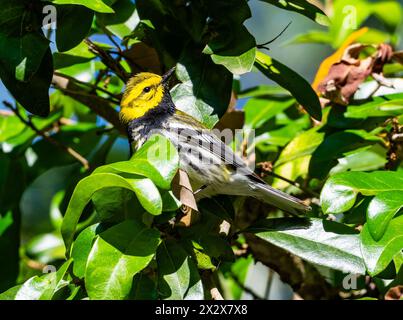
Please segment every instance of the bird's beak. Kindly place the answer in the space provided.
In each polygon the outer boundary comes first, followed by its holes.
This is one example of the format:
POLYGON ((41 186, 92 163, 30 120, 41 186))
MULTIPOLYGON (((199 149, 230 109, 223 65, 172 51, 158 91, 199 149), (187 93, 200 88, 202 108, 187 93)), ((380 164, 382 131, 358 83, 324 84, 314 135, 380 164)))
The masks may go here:
POLYGON ((162 83, 165 85, 167 85, 171 76, 172 76, 176 68, 177 67, 174 67, 172 68, 165 73, 162 77, 162 83))

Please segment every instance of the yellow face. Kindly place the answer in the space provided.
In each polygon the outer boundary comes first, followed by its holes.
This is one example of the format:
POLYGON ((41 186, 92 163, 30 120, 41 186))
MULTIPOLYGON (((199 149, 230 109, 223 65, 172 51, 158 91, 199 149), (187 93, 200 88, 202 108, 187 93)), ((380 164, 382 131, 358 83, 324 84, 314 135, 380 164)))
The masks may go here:
POLYGON ((162 77, 156 74, 143 72, 145 73, 140 73, 131 78, 127 84, 127 86, 123 96, 121 104, 120 117, 123 122, 127 122, 141 117, 148 111, 158 106, 161 101, 162 101, 164 93, 164 87, 162 83, 162 77))

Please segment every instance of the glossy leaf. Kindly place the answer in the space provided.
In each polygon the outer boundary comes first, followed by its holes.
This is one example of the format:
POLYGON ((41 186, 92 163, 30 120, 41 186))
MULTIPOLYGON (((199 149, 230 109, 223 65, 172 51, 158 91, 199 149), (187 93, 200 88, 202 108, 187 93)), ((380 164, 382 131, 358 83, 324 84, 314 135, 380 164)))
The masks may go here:
POLYGON ((7 71, 9 74, 14 76, 17 81, 29 82, 38 70, 41 64, 41 62, 49 46, 49 41, 44 36, 39 33, 29 33, 19 38, 15 37, 8 37, 1 33, 0 34, 0 48, 7 48, 7 50, 0 50, 0 61, 2 65, 7 71))
POLYGON ((110 187, 121 187, 135 192, 144 208, 152 214, 160 214, 162 210, 162 201, 158 190, 149 179, 126 179, 118 175, 109 173, 97 173, 85 178, 79 182, 74 191, 65 214, 61 230, 66 246, 67 253, 69 253, 72 242, 77 225, 83 210, 95 192, 102 189, 110 187), (143 191, 142 187, 147 187, 143 191))
POLYGON ((322 208, 325 213, 341 213, 350 210, 353 206, 357 197, 358 193, 360 193, 365 196, 372 196, 384 192, 397 191, 401 192, 403 189, 403 176, 401 172, 390 172, 376 171, 371 173, 359 172, 348 172, 337 174, 329 178, 323 188, 321 194, 321 204, 322 208))
POLYGON ((287 89, 313 118, 320 120, 322 116, 321 107, 318 97, 308 82, 297 73, 273 58, 258 51, 256 57, 256 67, 266 76, 277 83, 284 88, 287 89))
POLYGON ((51 0, 54 4, 67 5, 67 4, 76 5, 81 5, 86 7, 94 11, 104 13, 114 13, 113 9, 106 5, 104 1, 102 0, 51 0))
POLYGON ((140 21, 136 8, 134 4, 131 0, 119 0, 114 3, 111 7, 115 12, 115 14, 97 14, 96 21, 102 28, 106 28, 107 30, 121 39, 133 32, 140 21))
POLYGON ((158 248, 157 255, 157 260, 159 275, 159 290, 161 293, 163 298, 173 300, 182 299, 199 300, 204 298, 203 287, 195 263, 181 245, 174 241, 168 240, 162 242, 158 248))
POLYGON ((364 119, 370 117, 377 117, 398 116, 403 113, 403 94, 395 94, 372 98, 370 102, 363 103, 356 105, 352 104, 347 107, 347 111, 343 114, 348 118, 353 118, 364 119))
MULTIPOLYGON (((231 21, 231 32, 222 32, 211 40, 203 51, 203 52, 210 55, 214 63, 224 65, 231 73, 238 75, 251 71, 256 57, 256 43, 254 37, 249 32, 245 26, 241 25, 236 25, 231 21)), ((227 27, 222 29, 228 31, 227 27)))
POLYGON ((116 162, 106 166, 98 168, 95 172, 97 173, 106 172, 121 172, 142 175, 149 178, 158 186, 164 189, 169 189, 173 178, 175 176, 179 163, 179 157, 176 149, 168 139, 159 135, 154 135, 135 153, 129 161, 116 162))
POLYGON ((147 227, 141 223, 134 220, 128 220, 116 225, 101 233, 99 235, 95 241, 88 258, 85 275, 86 289, 89 295, 90 299, 123 299, 127 297, 131 290, 134 275, 145 268, 149 264, 155 253, 160 240, 158 231, 147 227))
POLYGON ((283 150, 275 164, 275 166, 279 166, 287 162, 306 156, 311 155, 322 142, 326 134, 320 130, 322 128, 318 127, 314 127, 302 133, 294 138, 283 150))
POLYGON ((130 294, 129 299, 140 300, 156 300, 158 297, 157 287, 155 282, 149 277, 148 276, 143 274, 144 273, 138 273, 134 278, 133 284, 132 287, 130 294))
POLYGON ((54 66, 55 70, 69 67, 74 65, 83 63, 88 62, 95 58, 95 55, 88 50, 88 46, 84 43, 82 41, 79 45, 65 52, 56 52, 53 54, 54 66))
POLYGON ((170 91, 174 102, 178 109, 192 116, 206 126, 210 128, 218 121, 218 117, 222 116, 228 108, 231 94, 232 80, 232 74, 222 66, 214 64, 208 56, 197 57, 190 50, 185 51, 176 68, 176 77, 182 82, 177 85, 170 91))
POLYGON ((337 159, 347 155, 352 151, 378 142, 382 142, 382 139, 375 135, 362 130, 347 130, 345 131, 339 132, 326 136, 324 140, 313 153, 311 158, 309 171, 311 176, 317 178, 322 179, 326 176, 333 166, 337 165, 337 159))
POLYGON ((254 99, 250 99, 244 107, 245 115, 245 125, 249 128, 258 128, 262 126, 266 122, 278 114, 284 111, 290 107, 295 103, 295 100, 291 99, 276 101, 278 100, 254 99))
POLYGON ((388 226, 390 221, 399 211, 403 206, 403 200, 402 191, 394 191, 393 190, 386 192, 382 192, 376 195, 370 202, 367 211, 367 221, 368 229, 372 237, 377 241, 381 239, 385 232, 388 226))
POLYGON ((29 279, 21 285, 12 288, 5 292, 0 295, 0 300, 51 300, 54 296, 57 291, 62 288, 68 284, 68 282, 63 280, 70 265, 73 260, 68 260, 55 272, 48 273, 39 277, 40 276, 35 276, 29 279))
MULTIPOLYGON (((26 109, 33 114, 45 117, 49 114, 50 109, 48 92, 52 78, 53 72, 52 58, 50 49, 48 48, 43 56, 43 58, 35 73, 32 74, 29 80, 24 82, 17 80, 15 72, 10 72, 9 66, 5 65, 4 63, 0 63, 0 76, 1 80, 16 100, 26 109)), ((20 73, 20 77, 27 75, 26 71, 20 73)))
POLYGON ((250 72, 252 68, 255 61, 256 51, 256 47, 254 47, 237 56, 231 56, 230 54, 226 55, 222 53, 223 54, 212 54, 211 57, 214 63, 223 65, 230 71, 234 74, 239 75, 250 72))
POLYGON ((56 41, 57 47, 59 52, 63 52, 72 49, 78 45, 89 33, 94 15, 93 11, 83 6, 71 5, 63 5, 57 7, 57 18, 56 41))
POLYGON ((80 278, 84 278, 86 268, 87 260, 92 248, 93 243, 97 233, 98 224, 89 227, 82 231, 78 236, 75 241, 72 249, 71 256, 74 262, 73 265, 73 271, 74 275, 80 278))
POLYGON ((361 232, 361 247, 362 253, 368 272, 373 276, 377 275, 387 267, 395 255, 403 249, 403 216, 399 216, 391 220, 383 236, 377 242, 373 239, 369 231, 368 224, 365 224, 361 232))
POLYGON ((314 218, 310 219, 280 218, 275 219, 267 219, 259 222, 250 227, 246 231, 255 233, 260 238, 286 250, 310 262, 345 272, 364 274, 365 268, 359 247, 360 245, 359 235, 352 229, 342 224, 338 223, 314 218))
POLYGON ((325 26, 329 25, 329 20, 325 13, 320 9, 316 6, 308 1, 304 0, 283 0, 281 1, 277 0, 260 0, 266 2, 283 9, 296 12, 301 14, 318 23, 325 26))

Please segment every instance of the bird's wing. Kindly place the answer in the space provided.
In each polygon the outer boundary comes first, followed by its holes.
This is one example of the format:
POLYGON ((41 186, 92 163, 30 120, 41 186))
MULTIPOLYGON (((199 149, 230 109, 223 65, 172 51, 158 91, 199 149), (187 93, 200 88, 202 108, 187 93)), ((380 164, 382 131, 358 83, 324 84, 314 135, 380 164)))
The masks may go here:
POLYGON ((186 130, 183 134, 179 134, 179 139, 182 143, 186 143, 202 149, 219 159, 220 159, 227 168, 232 171, 236 171, 241 174, 248 177, 256 182, 264 183, 265 185, 266 182, 253 172, 240 157, 233 152, 233 150, 224 143, 206 127, 192 117, 183 112, 177 111, 170 123, 173 128, 186 130), (187 138, 191 136, 191 139, 187 138))
POLYGON ((184 144, 189 144, 197 148, 201 148, 208 154, 212 155, 223 163, 227 169, 242 175, 249 179, 251 182, 255 183, 263 200, 272 204, 288 212, 295 213, 310 210, 310 207, 306 206, 302 201, 283 192, 273 188, 251 170, 241 158, 235 154, 231 148, 230 148, 208 129, 193 118, 185 114, 181 113, 175 115, 170 123, 171 128, 178 130, 179 141, 184 144), (181 129, 186 130, 183 134, 179 134, 181 129))

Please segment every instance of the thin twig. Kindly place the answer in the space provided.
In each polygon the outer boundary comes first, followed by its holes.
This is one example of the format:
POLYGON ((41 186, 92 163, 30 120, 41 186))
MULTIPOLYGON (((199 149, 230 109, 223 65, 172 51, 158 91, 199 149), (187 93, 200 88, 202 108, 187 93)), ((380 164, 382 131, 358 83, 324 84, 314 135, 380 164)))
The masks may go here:
POLYGON ((94 112, 106 120, 119 130, 123 135, 127 134, 125 128, 120 121, 118 113, 115 109, 111 107, 110 103, 114 103, 113 102, 99 96, 90 94, 81 88, 76 84, 74 82, 60 76, 54 75, 52 81, 52 85, 63 92, 63 93, 77 101, 85 105, 94 112))
POLYGON ((114 99, 117 99, 115 100, 111 100, 116 104, 120 104, 120 96, 112 93, 105 89, 98 86, 97 85, 81 81, 71 76, 63 74, 59 72, 54 72, 55 75, 65 78, 71 81, 76 83, 90 88, 96 91, 97 90, 98 90, 108 95, 114 99))
POLYGON ((114 44, 118 51, 120 55, 122 55, 122 51, 119 44, 117 43, 107 28, 103 25, 101 27, 106 35, 113 44, 114 44))
POLYGON ((84 97, 88 99, 92 98, 96 98, 99 100, 101 100, 109 104, 109 103, 117 105, 121 104, 119 103, 121 102, 117 102, 112 98, 107 98, 96 95, 91 94, 85 91, 80 91, 68 89, 61 88, 54 84, 52 84, 53 86, 63 92, 63 93, 68 94, 80 96, 84 97))
POLYGON ((277 39, 283 35, 283 34, 288 28, 291 25, 292 21, 290 21, 284 29, 274 38, 264 43, 260 44, 257 45, 257 48, 269 50, 271 49, 266 46, 272 43, 277 40, 277 39))
POLYGON ((230 275, 230 276, 236 284, 238 286, 245 292, 249 294, 254 298, 252 299, 259 300, 265 300, 265 299, 261 297, 257 294, 251 289, 245 286, 235 274, 231 272, 230 275))
POLYGON ((88 160, 86 159, 80 154, 72 148, 64 145, 58 141, 47 135, 43 132, 37 128, 30 118, 26 119, 22 116, 17 107, 15 107, 10 103, 4 100, 3 103, 7 108, 11 109, 18 118, 23 123, 35 132, 36 134, 63 151, 69 154, 83 165, 86 171, 90 168, 88 160))
POLYGON ((119 77, 126 83, 129 79, 129 75, 124 69, 121 64, 117 61, 107 52, 95 44, 89 39, 88 38, 83 41, 87 44, 87 45, 90 51, 100 57, 102 62, 114 72, 119 77))

